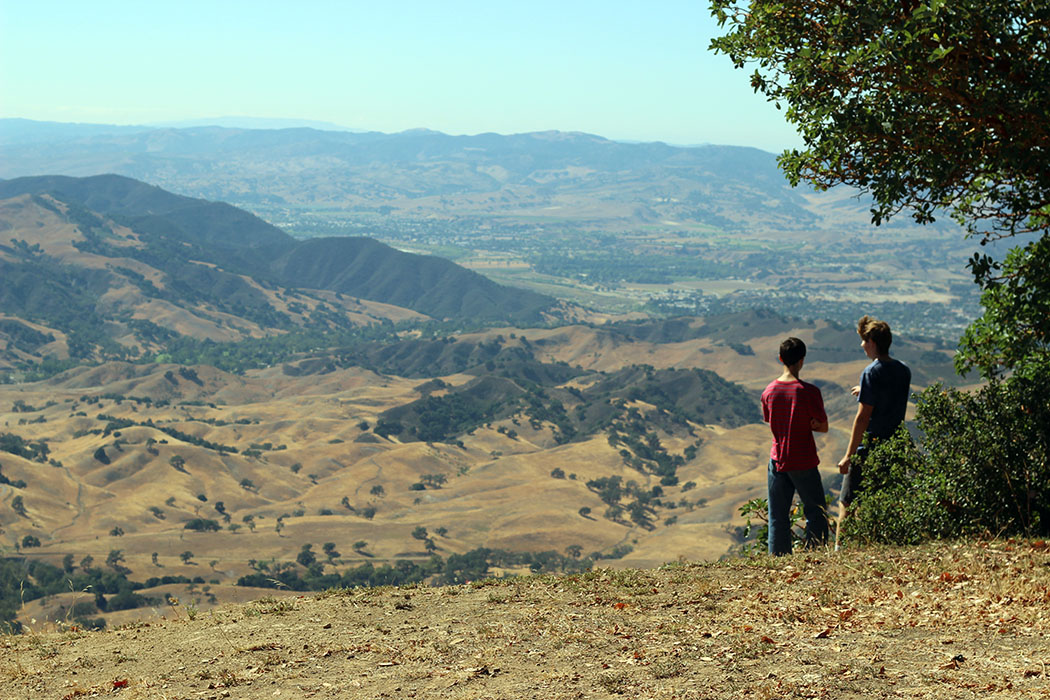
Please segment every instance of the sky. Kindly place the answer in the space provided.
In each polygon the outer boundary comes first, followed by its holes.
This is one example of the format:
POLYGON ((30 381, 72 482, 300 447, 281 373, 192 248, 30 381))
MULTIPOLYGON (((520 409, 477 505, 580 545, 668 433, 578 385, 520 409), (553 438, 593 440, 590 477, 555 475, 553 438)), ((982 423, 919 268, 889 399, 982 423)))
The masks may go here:
POLYGON ((499 0, 233 0, 133 2, 122 0, 0 0, 0 116, 49 121, 118 124, 151 124, 232 116, 321 121, 354 129, 392 132, 423 127, 451 134, 516 133, 549 130, 588 132, 612 139, 694 145, 709 143, 754 146, 774 153, 801 143, 800 139, 778 110, 751 90, 747 70, 734 70, 728 58, 708 51, 709 40, 719 31, 705 0, 534 0, 510 3, 499 0))

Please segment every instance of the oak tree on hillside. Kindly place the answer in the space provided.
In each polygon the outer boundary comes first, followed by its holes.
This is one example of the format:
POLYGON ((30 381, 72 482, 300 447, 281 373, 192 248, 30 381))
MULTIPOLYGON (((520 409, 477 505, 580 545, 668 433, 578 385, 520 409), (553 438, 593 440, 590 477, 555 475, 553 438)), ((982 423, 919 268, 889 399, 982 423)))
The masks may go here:
POLYGON ((308 543, 302 545, 301 549, 296 558, 297 562, 304 567, 308 567, 317 560, 316 555, 312 550, 312 544, 308 543))

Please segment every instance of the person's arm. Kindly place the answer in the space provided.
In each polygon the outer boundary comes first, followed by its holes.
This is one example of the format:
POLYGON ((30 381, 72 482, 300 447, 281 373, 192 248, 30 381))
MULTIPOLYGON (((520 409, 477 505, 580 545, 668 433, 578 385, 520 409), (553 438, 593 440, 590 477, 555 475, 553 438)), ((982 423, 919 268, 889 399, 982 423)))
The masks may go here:
POLYGON ((856 452, 862 441, 864 433, 869 425, 874 406, 862 403, 858 403, 858 410, 853 422, 850 440, 845 456, 838 463, 840 473, 844 474, 848 473, 852 455, 856 452))
POLYGON ((811 428, 814 432, 827 433, 829 430, 829 422, 825 420, 821 422, 814 418, 815 419, 811 419, 811 428))

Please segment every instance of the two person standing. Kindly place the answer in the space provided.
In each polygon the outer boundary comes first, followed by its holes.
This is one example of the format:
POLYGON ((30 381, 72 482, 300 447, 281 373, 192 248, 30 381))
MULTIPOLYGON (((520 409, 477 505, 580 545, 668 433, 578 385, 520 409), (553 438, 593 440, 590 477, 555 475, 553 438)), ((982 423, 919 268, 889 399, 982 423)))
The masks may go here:
MULTIPOLYGON (((769 423, 773 439, 767 477, 768 497, 769 553, 777 556, 792 553, 790 510, 795 492, 800 496, 806 521, 806 547, 827 544, 828 525, 823 486, 817 466, 819 462, 813 432, 828 432, 829 426, 819 388, 799 378, 806 354, 806 344, 798 338, 789 338, 780 345, 780 359, 784 367, 782 374, 765 388, 761 400, 764 420, 769 423)), ((851 390, 858 399, 858 407, 845 456, 837 464, 844 475, 841 499, 846 507, 852 502, 862 483, 864 452, 873 441, 888 438, 904 420, 910 385, 911 373, 907 366, 888 355, 892 337, 888 324, 865 315, 858 323, 857 329, 865 353, 872 362, 862 372, 860 384, 851 390), (870 435, 865 446, 864 435, 870 435)))

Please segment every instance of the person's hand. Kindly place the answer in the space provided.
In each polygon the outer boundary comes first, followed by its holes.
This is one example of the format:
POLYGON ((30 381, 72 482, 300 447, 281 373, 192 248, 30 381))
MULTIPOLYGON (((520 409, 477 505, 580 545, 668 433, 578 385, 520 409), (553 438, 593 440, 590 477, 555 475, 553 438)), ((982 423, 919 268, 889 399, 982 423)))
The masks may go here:
POLYGON ((851 456, 845 456, 840 460, 838 464, 839 472, 842 474, 848 474, 850 469, 851 461, 851 456))
POLYGON ((860 391, 860 387, 858 384, 857 386, 853 386, 850 391, 852 396, 859 396, 860 391))

